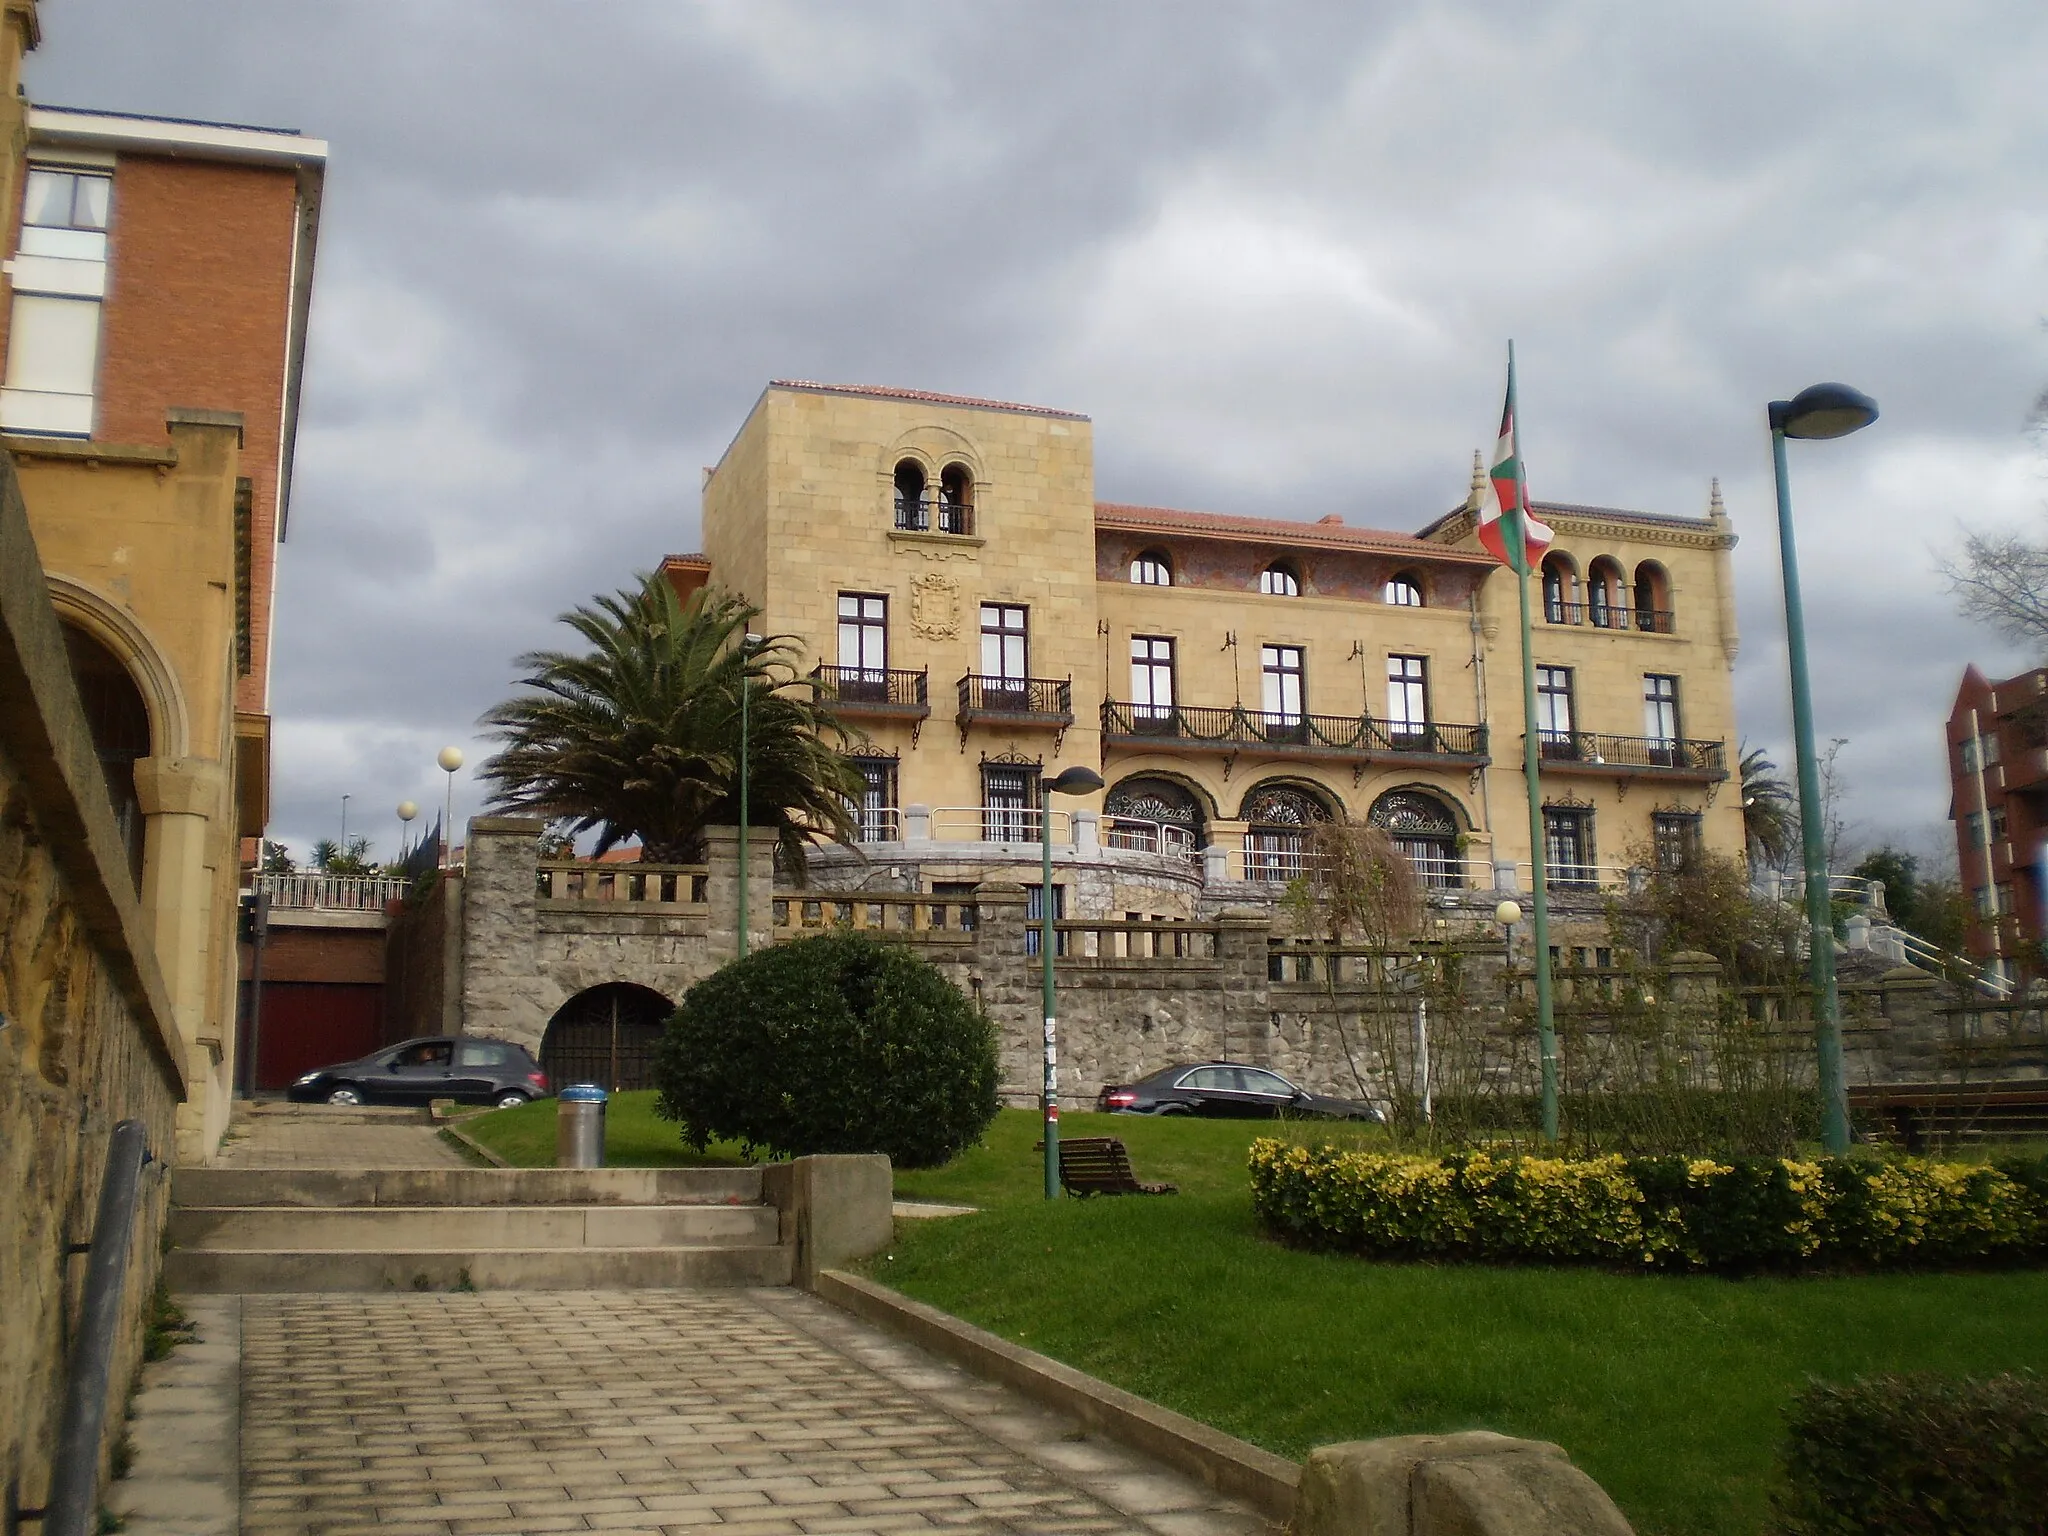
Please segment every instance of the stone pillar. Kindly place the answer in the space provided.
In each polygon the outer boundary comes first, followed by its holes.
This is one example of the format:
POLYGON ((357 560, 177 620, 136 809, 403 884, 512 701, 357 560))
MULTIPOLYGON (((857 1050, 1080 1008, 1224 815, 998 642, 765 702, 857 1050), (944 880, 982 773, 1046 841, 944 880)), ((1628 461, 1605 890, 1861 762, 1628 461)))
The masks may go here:
POLYGON ((1078 856, 1084 858, 1093 858, 1099 856, 1101 850, 1099 813, 1091 810, 1076 810, 1072 815, 1073 846, 1078 856))
POLYGON ((535 817, 476 817, 468 821, 464 876, 462 881, 459 1027, 464 1031, 512 1041, 537 1052, 549 1018, 540 1001, 536 960, 539 839, 547 823, 535 817))
MULTIPOLYGON (((740 828, 733 826, 705 828, 708 920, 707 937, 714 969, 737 957, 740 828)), ((748 875, 749 945, 755 952, 773 942, 773 893, 775 835, 772 828, 750 828, 750 859, 748 875)))
POLYGON ((1273 1034, 1270 983, 1270 941, 1273 931, 1272 917, 1265 911, 1242 907, 1226 909, 1219 917, 1220 934, 1218 945, 1221 970, 1223 1054, 1262 1065, 1270 1064, 1273 1034))
POLYGON ((970 962, 970 977, 980 983, 980 1000, 998 1030, 1002 1093, 1006 1102, 1020 1105, 1037 1104, 1042 1086, 1042 974, 1037 956, 1026 956, 1027 894, 1021 883, 985 882, 976 888, 977 915, 974 947, 970 962))
POLYGON ((1494 862, 1492 866, 1493 872, 1494 890, 1504 896, 1515 894, 1518 890, 1518 866, 1513 860, 1494 862))
POLYGON ((1242 821, 1218 820, 1210 823, 1211 845, 1224 853, 1226 863, 1221 879, 1241 881, 1246 878, 1244 866, 1244 835, 1249 825, 1242 821))
POLYGON ((912 804, 903 808, 903 823, 902 836, 906 842, 922 842, 931 840, 931 807, 923 804, 912 804))
POLYGON ((1229 878, 1229 850, 1220 845, 1212 843, 1201 852, 1204 885, 1217 884, 1229 878))
POLYGON ((215 975, 223 969, 223 945, 232 953, 237 919, 232 907, 222 911, 216 894, 220 873, 214 848, 217 819, 233 815, 228 778, 220 762, 199 757, 138 759, 133 766, 139 807, 145 819, 142 907, 170 999, 189 1096, 178 1112, 179 1156, 195 1162, 208 1160, 226 1126, 234 1084, 234 1010, 215 994, 215 975))

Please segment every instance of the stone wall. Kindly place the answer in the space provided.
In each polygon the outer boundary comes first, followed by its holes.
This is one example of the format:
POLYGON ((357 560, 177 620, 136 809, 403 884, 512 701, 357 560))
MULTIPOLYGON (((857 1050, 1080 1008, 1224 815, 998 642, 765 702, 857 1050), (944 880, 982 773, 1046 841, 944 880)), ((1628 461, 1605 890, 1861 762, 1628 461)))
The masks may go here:
POLYGON ((166 1199, 162 1170, 173 1149, 178 1105, 186 1090, 168 992, 154 955, 11 468, 0 456, 0 1291, 7 1317, 0 1334, 0 1454, 24 1504, 43 1503, 84 1261, 66 1246, 89 1239, 111 1130, 120 1119, 140 1119, 156 1162, 145 1172, 116 1359, 110 1424, 119 1427, 119 1399, 138 1362, 143 1306, 155 1279, 166 1199))

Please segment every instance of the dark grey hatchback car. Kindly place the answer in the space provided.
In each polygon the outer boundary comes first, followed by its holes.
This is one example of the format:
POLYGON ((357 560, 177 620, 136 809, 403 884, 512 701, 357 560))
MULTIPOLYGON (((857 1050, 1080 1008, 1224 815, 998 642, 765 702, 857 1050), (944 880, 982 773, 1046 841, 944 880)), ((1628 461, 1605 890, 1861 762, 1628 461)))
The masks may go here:
POLYGON ((424 1105, 437 1098, 510 1107, 548 1094, 548 1080, 537 1062, 522 1046, 480 1037, 458 1036, 415 1039, 373 1053, 361 1059, 308 1072, 291 1085, 287 1098, 299 1103, 424 1105))

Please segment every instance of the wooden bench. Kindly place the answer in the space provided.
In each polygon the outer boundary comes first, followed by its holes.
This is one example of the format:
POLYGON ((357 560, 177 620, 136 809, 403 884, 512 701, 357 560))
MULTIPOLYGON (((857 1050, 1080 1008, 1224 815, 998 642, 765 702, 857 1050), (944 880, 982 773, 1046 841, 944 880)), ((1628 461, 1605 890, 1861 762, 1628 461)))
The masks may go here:
POLYGON ((1058 1148, 1060 1180, 1065 1189, 1076 1196, 1137 1194, 1146 1195, 1177 1194, 1177 1187, 1171 1184, 1141 1182, 1134 1175, 1125 1145, 1120 1139, 1112 1137, 1085 1137, 1060 1140, 1058 1148))
POLYGON ((1875 1120, 1886 1138, 1912 1151, 1920 1151, 1937 1135, 1955 1139, 1992 1139, 2048 1135, 2048 1080, 1852 1086, 1847 1092, 1851 1108, 1875 1120))

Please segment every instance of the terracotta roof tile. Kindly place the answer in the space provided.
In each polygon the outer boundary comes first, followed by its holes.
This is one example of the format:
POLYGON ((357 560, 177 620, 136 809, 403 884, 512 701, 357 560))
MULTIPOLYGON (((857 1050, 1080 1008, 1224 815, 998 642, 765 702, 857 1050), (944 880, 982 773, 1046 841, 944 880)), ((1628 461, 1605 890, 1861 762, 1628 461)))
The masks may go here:
POLYGON ((1090 420, 1085 414, 1055 408, 875 385, 848 385, 806 380, 775 379, 770 381, 770 387, 827 393, 903 400, 931 404, 1009 411, 1083 421, 1090 420))
POLYGON ((1375 553, 1411 556, 1441 562, 1490 566, 1496 563, 1487 555, 1454 549, 1399 532, 1351 527, 1333 518, 1312 522, 1266 519, 1164 508, 1099 502, 1095 507, 1098 528, 1114 528, 1300 546, 1350 549, 1375 553))

